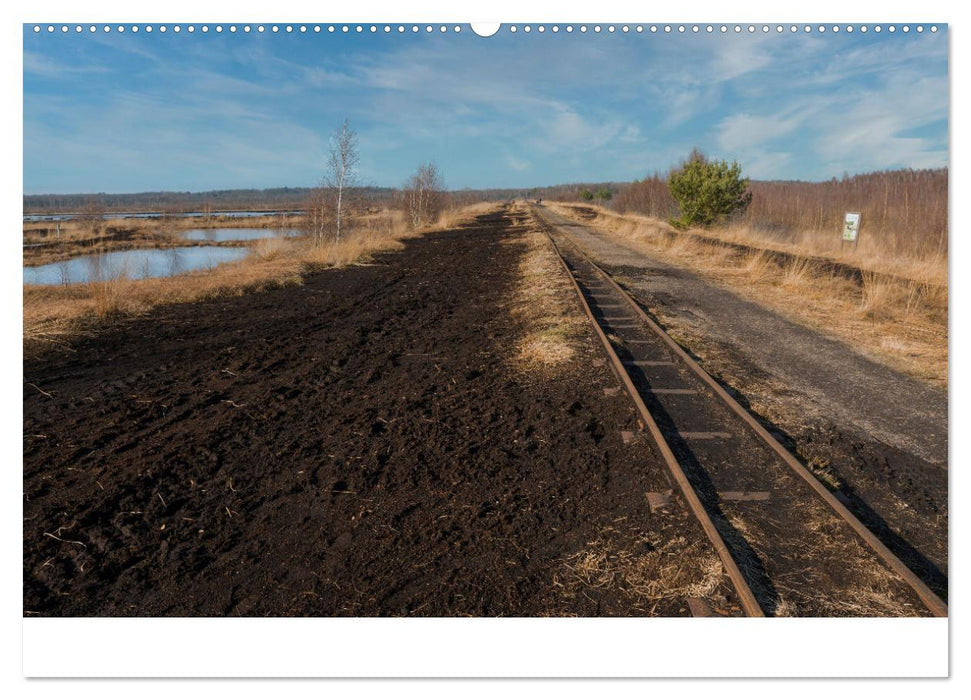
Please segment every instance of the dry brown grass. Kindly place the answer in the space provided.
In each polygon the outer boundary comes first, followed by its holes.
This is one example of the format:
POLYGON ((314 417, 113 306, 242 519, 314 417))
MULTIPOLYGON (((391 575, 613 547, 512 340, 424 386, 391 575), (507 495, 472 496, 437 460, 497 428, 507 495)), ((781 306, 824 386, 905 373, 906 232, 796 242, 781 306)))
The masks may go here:
POLYGON ((887 317, 892 309, 896 307, 895 298, 898 285, 895 285, 867 271, 862 278, 862 296, 860 310, 863 315, 869 318, 877 319, 887 317))
POLYGON ((898 247, 878 238, 862 236, 856 249, 849 245, 841 246, 837 233, 814 230, 801 231, 791 235, 784 241, 780 241, 749 225, 739 224, 703 231, 692 229, 694 233, 748 246, 843 263, 868 271, 901 277, 928 284, 947 286, 948 272, 946 255, 929 255, 921 256, 894 252, 898 247))
MULTIPOLYGON (((847 525, 824 503, 810 494, 804 498, 794 499, 788 510, 799 512, 802 527, 796 530, 787 530, 784 522, 776 521, 767 516, 747 520, 739 512, 730 514, 728 519, 734 528, 764 560, 772 558, 772 552, 762 551, 761 542, 769 541, 787 551, 798 552, 805 561, 823 562, 819 567, 792 567, 786 574, 778 573, 772 580, 779 600, 774 616, 862 616, 903 617, 918 615, 921 607, 901 594, 905 589, 898 576, 885 566, 867 545, 850 533, 847 525), (779 541, 779 533, 791 533, 779 541)), ((783 492, 790 477, 783 475, 775 490, 783 492)))
MULTIPOLYGON (((793 245, 805 254, 824 255, 847 253, 852 257, 873 256, 895 263, 908 260, 943 258, 947 252, 949 170, 942 168, 927 170, 899 170, 874 172, 820 182, 752 181, 749 186, 754 197, 746 211, 733 217, 743 237, 759 241, 793 245), (847 210, 862 213, 863 229, 860 252, 839 251, 837 232, 847 210)), ((615 211, 642 214, 668 220, 679 215, 678 205, 671 196, 665 176, 658 173, 620 188, 612 202, 615 211)), ((563 191, 568 197, 577 194, 563 191)))
POLYGON ((468 223, 477 216, 487 213, 495 209, 496 205, 494 202, 481 202, 461 207, 447 207, 440 214, 432 228, 441 230, 450 229, 468 223))
POLYGON ((347 265, 365 261, 375 252, 401 248, 401 240, 437 229, 433 227, 418 232, 408 231, 402 212, 391 210, 362 217, 356 229, 340 243, 313 248, 306 240, 276 238, 259 240, 249 245, 253 253, 241 261, 221 265, 210 271, 201 271, 173 277, 135 280, 123 275, 107 281, 68 285, 26 285, 23 291, 23 339, 25 352, 35 354, 53 346, 69 346, 73 337, 96 332, 103 321, 122 316, 136 316, 164 304, 189 302, 302 283, 303 275, 314 269, 347 265))
POLYGON ((274 237, 257 240, 249 246, 253 255, 263 261, 269 261, 277 259, 289 253, 292 245, 287 239, 274 237))
MULTIPOLYGON (((827 261, 811 256, 790 256, 782 263, 773 254, 779 247, 756 248, 755 252, 742 252, 676 231, 662 222, 637 215, 622 215, 585 204, 581 209, 594 211, 594 216, 578 214, 576 205, 552 204, 551 209, 569 218, 591 225, 638 252, 699 273, 753 301, 801 323, 849 343, 865 355, 937 386, 947 385, 947 286, 934 283, 941 280, 943 268, 934 260, 906 260, 897 265, 870 259, 879 269, 862 269, 859 283, 822 269, 827 261), (905 272, 906 276, 888 277, 905 272)), ((946 266, 942 277, 946 283, 946 266)))
POLYGON ((131 281, 125 273, 113 278, 89 282, 88 284, 89 294, 93 302, 95 315, 101 318, 105 318, 128 312, 136 311, 134 307, 137 303, 136 297, 131 294, 131 281))
POLYGON ((687 232, 680 232, 661 220, 638 214, 621 214, 597 205, 564 203, 547 203, 558 213, 605 228, 622 237, 637 237, 655 240, 662 236, 670 238, 694 236, 766 250, 843 263, 867 271, 901 277, 928 285, 947 285, 947 256, 934 253, 921 255, 907 252, 905 248, 878 236, 861 236, 858 246, 842 245, 837 233, 814 230, 806 230, 787 236, 785 240, 779 240, 765 231, 747 223, 728 225, 707 230, 692 229, 687 232), (593 212, 593 219, 587 214, 578 216, 577 209, 593 212))
POLYGON ((583 590, 599 590, 619 593, 625 597, 634 609, 650 613, 658 602, 671 599, 710 598, 725 580, 722 564, 718 558, 701 544, 691 546, 685 538, 678 536, 668 539, 656 534, 627 535, 608 525, 597 539, 587 543, 585 548, 564 559, 562 563, 562 574, 557 576, 557 582, 566 597, 582 594, 583 590))
POLYGON ((819 275, 815 265, 811 260, 804 258, 794 258, 785 264, 782 271, 781 283, 782 287, 799 288, 811 283, 819 275))
POLYGON ((742 271, 751 278, 755 280, 765 279, 770 273, 774 265, 771 254, 766 251, 760 251, 750 255, 742 262, 741 267, 742 271))
POLYGON ((402 248, 402 244, 396 238, 380 236, 371 236, 358 230, 339 242, 327 241, 319 246, 305 246, 302 251, 301 259, 310 265, 324 267, 339 267, 348 265, 361 260, 371 253, 402 248))
POLYGON ((520 366, 530 371, 554 372, 568 365, 575 357, 578 344, 586 328, 585 321, 575 299, 575 293, 552 248, 546 235, 532 227, 518 241, 525 243, 527 249, 520 262, 518 272, 519 278, 510 312, 525 323, 526 331, 519 344, 515 362, 520 366))

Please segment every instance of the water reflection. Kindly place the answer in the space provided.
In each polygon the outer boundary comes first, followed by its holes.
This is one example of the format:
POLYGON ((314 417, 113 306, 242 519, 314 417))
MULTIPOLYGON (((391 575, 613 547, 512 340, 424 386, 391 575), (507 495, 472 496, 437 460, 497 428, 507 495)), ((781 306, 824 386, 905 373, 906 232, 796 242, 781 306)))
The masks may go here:
POLYGON ((23 268, 23 284, 71 284, 125 277, 133 279, 168 277, 192 271, 212 268, 220 264, 241 259, 249 253, 248 248, 195 246, 164 249, 141 249, 109 252, 78 257, 65 261, 43 265, 23 268))
POLYGON ((263 229, 241 228, 213 228, 211 229, 191 229, 183 233, 182 237, 187 240, 216 242, 233 241, 247 241, 277 237, 290 237, 298 235, 298 231, 290 229, 263 229))
MULTIPOLYGON (((102 219, 153 219, 176 218, 202 218, 206 217, 217 218, 241 219, 270 216, 280 216, 285 218, 291 216, 299 216, 302 212, 298 210, 265 210, 261 211, 242 210, 238 211, 211 211, 207 212, 199 211, 174 213, 152 212, 109 212, 102 215, 102 219)), ((62 213, 58 214, 29 214, 23 215, 23 222, 68 221, 76 218, 79 214, 72 213, 62 213)))

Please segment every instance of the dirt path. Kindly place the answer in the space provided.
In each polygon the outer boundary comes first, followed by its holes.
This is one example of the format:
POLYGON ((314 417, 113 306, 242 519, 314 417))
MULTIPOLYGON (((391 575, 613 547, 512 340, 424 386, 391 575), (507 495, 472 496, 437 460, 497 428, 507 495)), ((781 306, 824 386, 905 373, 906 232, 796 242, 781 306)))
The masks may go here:
POLYGON ((942 596, 947 593, 947 395, 863 357, 846 345, 786 319, 690 271, 648 257, 607 234, 540 208, 540 215, 558 225, 640 299, 677 340, 770 426, 824 478, 829 478, 861 519, 942 596))
POLYGON ((371 264, 309 276, 303 285, 216 301, 166 307, 76 347, 76 352, 28 362, 24 368, 24 609, 31 615, 685 615, 689 595, 731 615, 736 609, 707 540, 685 511, 650 513, 644 494, 668 487, 658 462, 644 443, 625 444, 620 431, 633 428, 635 415, 626 397, 603 390, 617 385, 590 338, 569 369, 551 378, 524 372, 509 362, 524 324, 507 310, 524 245, 521 221, 507 212, 484 216, 465 230, 429 235, 371 264))

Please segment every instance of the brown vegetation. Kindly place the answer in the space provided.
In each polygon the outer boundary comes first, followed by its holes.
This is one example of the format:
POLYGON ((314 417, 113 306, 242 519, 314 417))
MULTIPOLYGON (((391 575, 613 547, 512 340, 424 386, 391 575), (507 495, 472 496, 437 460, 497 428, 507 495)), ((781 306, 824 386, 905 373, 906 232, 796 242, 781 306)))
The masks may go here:
MULTIPOLYGON (((633 538, 625 537, 615 528, 607 526, 596 540, 586 543, 586 548, 563 561, 563 570, 557 579, 564 598, 570 599, 587 591, 617 591, 636 609, 653 612, 659 602, 666 599, 705 598, 713 596, 724 579, 724 571, 720 560, 697 543, 690 543, 681 537, 667 540, 652 534, 642 534, 633 538), (697 569, 688 569, 683 563, 690 556, 698 562, 697 569)), ((728 614, 720 609, 717 614, 728 614)))
POLYGON ((84 205, 75 219, 79 226, 86 231, 90 235, 99 235, 105 226, 104 214, 105 210, 99 199, 90 198, 84 205))
MULTIPOLYGON (((583 337, 586 321, 575 301, 575 294, 546 235, 536 228, 531 228, 510 242, 519 245, 525 244, 527 249, 519 264, 519 279, 511 305, 513 318, 522 319, 526 326, 526 332, 520 341, 516 360, 525 370, 549 373, 565 368, 575 356, 579 340, 583 337)), ((518 226, 528 222, 520 210, 514 210, 518 226)))
POLYGON ((612 199, 613 208, 622 213, 635 213, 666 220, 672 219, 678 215, 678 207, 668 188, 667 177, 655 174, 640 180, 636 180, 622 189, 612 199))
POLYGON ((843 339, 859 350, 898 369, 937 385, 947 385, 947 301, 946 270, 927 262, 912 261, 907 265, 898 260, 876 257, 868 259, 875 269, 857 270, 858 276, 848 276, 832 266, 830 260, 807 254, 807 250, 791 247, 789 255, 781 256, 748 240, 750 247, 729 245, 714 231, 705 236, 679 232, 664 222, 646 216, 624 215, 589 205, 549 204, 554 211, 607 232, 637 250, 661 260, 695 270, 745 296, 798 321, 843 339))
MULTIPOLYGON (((356 220, 354 231, 339 242, 331 241, 317 247, 305 239, 264 239, 250 244, 251 254, 241 261, 222 265, 211 271, 191 273, 169 278, 133 280, 123 276, 108 281, 69 285, 25 285, 23 293, 23 336, 25 353, 37 353, 53 346, 68 346, 73 336, 94 331, 106 320, 122 316, 139 315, 160 304, 187 302, 224 295, 237 295, 249 291, 301 283, 304 274, 318 268, 352 264, 375 252, 400 248, 402 238, 441 228, 437 223, 417 233, 410 230, 401 210, 386 210, 363 215, 356 220)), ((446 222, 452 226, 477 213, 482 207, 465 211, 451 212, 446 222)))
POLYGON ((407 210, 411 220, 412 227, 416 229, 420 228, 428 222, 436 219, 445 207, 446 201, 445 187, 442 175, 435 163, 423 163, 409 179, 404 188, 403 192, 407 210))
MULTIPOLYGON (((948 169, 883 171, 821 182, 751 182, 752 201, 745 212, 729 221, 720 231, 729 238, 753 241, 768 247, 799 250, 810 254, 836 256, 859 260, 863 264, 909 266, 916 262, 946 268, 948 217, 948 169), (861 212, 862 220, 859 249, 841 249, 839 234, 844 214, 849 211, 861 212)), ((656 174, 624 187, 613 199, 613 208, 619 212, 645 215, 666 221, 678 215, 678 207, 668 190, 666 178, 656 174)))

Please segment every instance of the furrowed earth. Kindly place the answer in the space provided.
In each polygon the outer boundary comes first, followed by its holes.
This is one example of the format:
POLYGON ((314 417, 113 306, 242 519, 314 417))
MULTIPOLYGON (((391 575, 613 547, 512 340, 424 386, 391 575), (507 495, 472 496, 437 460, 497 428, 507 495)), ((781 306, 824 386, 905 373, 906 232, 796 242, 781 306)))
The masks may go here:
POLYGON ((644 494, 669 488, 657 457, 643 441, 627 445, 620 434, 637 426, 635 412, 610 372, 591 332, 574 360, 558 373, 530 372, 513 361, 527 321, 508 312, 525 246, 525 223, 505 209, 458 230, 424 236, 365 265, 310 274, 300 286, 158 309, 146 317, 123 321, 63 351, 24 362, 24 612, 33 615, 281 615, 687 615, 689 598, 700 598, 718 614, 738 614, 737 603, 699 526, 682 507, 652 514, 644 494))

